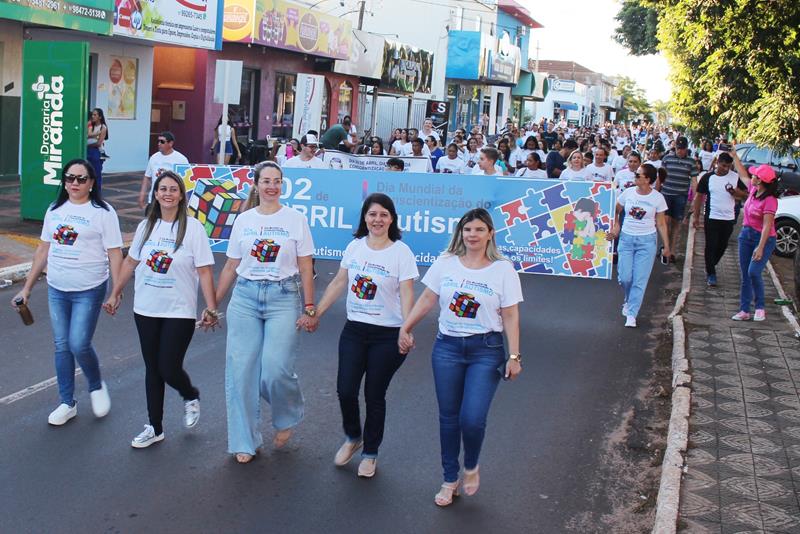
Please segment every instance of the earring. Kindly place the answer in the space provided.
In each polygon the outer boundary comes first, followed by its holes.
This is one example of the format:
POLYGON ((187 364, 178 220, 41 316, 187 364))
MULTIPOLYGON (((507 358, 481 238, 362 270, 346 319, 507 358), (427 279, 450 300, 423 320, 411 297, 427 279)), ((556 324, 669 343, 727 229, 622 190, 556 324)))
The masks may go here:
POLYGON ((93 188, 90 188, 89 192, 92 192, 93 190, 93 188))

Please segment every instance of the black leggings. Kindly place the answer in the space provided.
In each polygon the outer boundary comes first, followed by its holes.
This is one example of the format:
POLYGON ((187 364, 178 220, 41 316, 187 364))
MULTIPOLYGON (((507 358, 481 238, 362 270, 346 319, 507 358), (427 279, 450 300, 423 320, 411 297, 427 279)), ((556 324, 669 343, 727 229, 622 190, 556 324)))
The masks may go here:
POLYGON ((190 378, 183 368, 183 360, 195 330, 195 323, 194 319, 174 318, 162 318, 145 316, 134 313, 146 370, 146 391, 149 420, 157 435, 162 433, 163 406, 166 383, 179 392, 185 401, 199 399, 199 392, 192 384, 190 378))

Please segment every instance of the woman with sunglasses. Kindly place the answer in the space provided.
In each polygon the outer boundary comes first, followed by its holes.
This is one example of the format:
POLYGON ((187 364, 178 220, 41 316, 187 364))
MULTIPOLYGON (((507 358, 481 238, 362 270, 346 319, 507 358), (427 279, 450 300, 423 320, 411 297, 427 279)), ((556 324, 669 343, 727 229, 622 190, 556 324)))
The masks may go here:
POLYGON ((484 208, 469 210, 459 221, 447 249, 432 265, 423 279, 425 289, 401 327, 398 344, 401 352, 407 352, 415 345, 411 331, 438 302, 439 306, 439 329, 433 349, 432 362, 436 392, 439 408, 441 457, 445 481, 434 498, 438 506, 450 505, 461 484, 459 458, 463 441, 464 459, 463 490, 468 495, 474 495, 479 487, 478 459, 484 438, 489 407, 501 378, 513 379, 522 372, 519 342, 519 318, 518 303, 523 300, 519 276, 514 267, 496 248, 492 218, 484 208), (510 351, 506 354, 503 336, 504 331, 510 351))
POLYGON ((154 183, 155 202, 146 219, 139 224, 127 257, 104 308, 111 315, 115 314, 121 301, 123 289, 135 271, 134 316, 146 370, 145 381, 149 424, 130 442, 133 448, 145 448, 164 439, 164 433, 162 424, 165 384, 169 384, 184 399, 184 427, 193 428, 197 423, 200 415, 199 392, 182 366, 196 326, 198 284, 202 289, 207 306, 203 312, 200 326, 213 328, 218 321, 213 281, 214 260, 204 227, 197 219, 188 216, 185 186, 182 179, 172 171, 164 171, 154 183))
POLYGON ((663 195, 653 187, 658 177, 658 171, 651 164, 643 164, 638 169, 635 180, 635 187, 626 188, 617 199, 615 224, 609 234, 609 239, 619 238, 618 249, 618 280, 624 291, 622 314, 626 319, 625 326, 634 329, 637 325, 636 319, 640 310, 653 265, 657 247, 657 235, 660 234, 663 245, 662 257, 669 257, 670 249, 665 216, 667 205, 663 195), (620 219, 624 212, 624 220, 620 219))
POLYGON ((88 160, 74 159, 65 165, 62 171, 62 182, 56 199, 46 212, 39 245, 36 250, 32 266, 22 290, 12 299, 12 304, 21 301, 27 304, 32 288, 47 266, 48 301, 55 346, 55 366, 61 403, 47 418, 51 425, 63 425, 77 415, 77 404, 74 395, 75 360, 79 364, 88 382, 92 409, 96 417, 104 417, 110 409, 110 400, 107 388, 101 377, 98 357, 92 345, 92 339, 106 291, 109 274, 116 280, 119 276, 122 259, 122 240, 116 211, 102 199, 100 188, 96 186, 94 170, 88 160))
POLYGON ((273 425, 276 431, 273 443, 277 449, 285 446, 304 414, 304 401, 295 371, 298 315, 315 317, 312 257, 314 248, 308 222, 301 213, 280 203, 284 175, 279 165, 265 161, 254 168, 254 183, 244 212, 235 219, 227 251, 227 261, 219 277, 215 301, 221 302, 231 286, 236 283, 227 309, 228 323, 226 370, 226 392, 228 431, 228 450, 239 463, 250 463, 263 442, 260 430, 260 396, 271 405, 273 425), (304 308, 300 307, 301 285, 304 308))

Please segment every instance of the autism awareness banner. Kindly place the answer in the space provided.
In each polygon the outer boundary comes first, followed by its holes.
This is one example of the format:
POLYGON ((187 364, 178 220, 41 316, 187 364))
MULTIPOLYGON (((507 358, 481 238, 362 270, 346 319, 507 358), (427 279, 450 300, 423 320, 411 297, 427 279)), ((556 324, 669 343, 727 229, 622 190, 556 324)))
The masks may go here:
MULTIPOLYGON (((611 243, 604 238, 610 226, 615 201, 611 182, 565 182, 547 179, 535 180, 509 177, 473 176, 365 171, 357 173, 346 173, 325 169, 285 169, 282 202, 307 216, 315 244, 315 257, 322 259, 340 259, 357 226, 363 199, 375 191, 389 195, 395 203, 404 240, 415 253, 418 264, 430 265, 446 247, 461 216, 470 209, 482 207, 490 212, 494 221, 498 247, 514 264, 520 273, 611 279, 611 243)), ((252 167, 204 165, 175 165, 186 186, 190 213, 204 225, 214 252, 225 252, 232 227, 253 185, 252 167)))
POLYGON ((323 157, 323 161, 328 168, 338 170, 381 171, 385 171, 388 160, 395 157, 404 161, 404 172, 416 172, 423 173, 432 171, 430 158, 426 157, 402 156, 374 155, 359 155, 333 150, 325 150, 323 157))

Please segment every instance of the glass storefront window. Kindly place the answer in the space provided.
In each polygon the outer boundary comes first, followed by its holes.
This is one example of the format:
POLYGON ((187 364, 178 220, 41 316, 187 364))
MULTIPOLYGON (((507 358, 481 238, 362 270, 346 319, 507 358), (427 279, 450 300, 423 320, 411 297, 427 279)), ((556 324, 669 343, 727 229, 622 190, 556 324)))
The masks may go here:
POLYGON ((296 75, 292 74, 276 73, 273 113, 272 136, 285 139, 291 138, 293 127, 293 115, 295 96, 296 75))
POLYGON ((242 79, 239 105, 229 105, 229 114, 236 130, 237 136, 242 142, 251 139, 255 139, 257 132, 257 126, 258 112, 260 71, 255 69, 243 68, 242 73, 242 79))
POLYGON ((352 115, 353 87, 349 82, 343 82, 339 87, 338 114, 338 122, 340 123, 345 115, 352 115))

